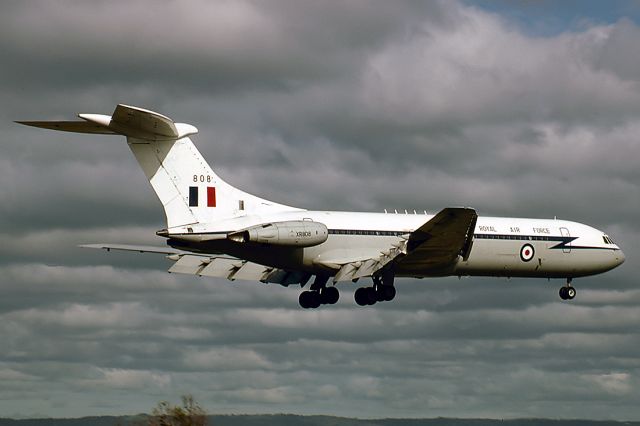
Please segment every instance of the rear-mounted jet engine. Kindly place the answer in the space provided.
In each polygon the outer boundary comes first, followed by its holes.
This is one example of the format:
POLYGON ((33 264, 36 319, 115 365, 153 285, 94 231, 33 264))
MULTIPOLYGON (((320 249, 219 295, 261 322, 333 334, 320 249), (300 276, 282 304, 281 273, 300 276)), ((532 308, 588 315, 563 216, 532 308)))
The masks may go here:
POLYGON ((241 243, 253 242, 258 243, 281 246, 309 247, 321 244, 327 240, 328 236, 328 228, 322 223, 304 220, 306 221, 293 221, 277 222, 255 226, 241 231, 229 234, 228 239, 241 243))

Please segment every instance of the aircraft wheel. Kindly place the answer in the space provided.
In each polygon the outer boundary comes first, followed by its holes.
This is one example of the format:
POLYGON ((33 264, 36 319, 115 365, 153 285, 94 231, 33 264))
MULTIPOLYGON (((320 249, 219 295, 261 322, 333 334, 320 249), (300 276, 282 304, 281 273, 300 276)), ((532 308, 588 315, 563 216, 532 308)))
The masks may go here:
POLYGON ((376 290, 372 287, 368 287, 364 289, 366 290, 367 303, 369 305, 373 305, 378 301, 377 296, 376 290))
POLYGON ((357 289, 354 295, 355 302, 360 306, 364 306, 369 304, 368 292, 366 287, 362 287, 357 289))
POLYGON ((300 294, 299 298, 299 302, 300 306, 306 309, 314 309, 319 307, 321 303, 320 299, 320 295, 315 291, 305 291, 300 294))
POLYGON ((322 303, 325 304, 336 304, 339 299, 339 292, 337 288, 335 287, 327 287, 322 290, 322 291, 320 295, 322 303))
POLYGON ((308 292, 306 291, 302 292, 301 292, 299 296, 299 304, 302 308, 306 309, 310 308, 310 304, 308 292))
POLYGON ((308 291, 311 295, 310 299, 311 303, 311 304, 310 308, 314 309, 318 308, 321 304, 321 297, 318 291, 308 291))
POLYGON ((383 301, 391 301, 395 298, 396 294, 396 288, 393 286, 383 286, 384 297, 383 301))
POLYGON ((567 288, 563 286, 559 290, 559 297, 563 300, 567 300, 567 288))
POLYGON ((564 286, 560 288, 559 293, 561 299, 564 300, 572 300, 575 298, 576 294, 577 293, 575 288, 573 287, 568 286, 564 286))
POLYGON ((305 291, 300 294, 299 299, 299 303, 302 308, 306 309, 310 309, 312 306, 312 300, 313 296, 310 291, 305 291))

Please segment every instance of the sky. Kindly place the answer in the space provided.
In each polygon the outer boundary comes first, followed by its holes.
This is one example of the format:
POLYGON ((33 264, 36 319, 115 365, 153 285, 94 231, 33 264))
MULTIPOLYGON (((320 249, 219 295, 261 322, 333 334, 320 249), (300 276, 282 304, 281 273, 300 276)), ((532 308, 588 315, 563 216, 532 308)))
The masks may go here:
POLYGON ((191 394, 211 413, 285 413, 372 417, 535 417, 640 420, 640 293, 635 272, 640 266, 640 3, 629 1, 293 1, 106 1, 3 1, 0 8, 0 407, 0 417, 61 417, 148 412, 160 401, 191 394), (603 275, 573 280, 579 295, 569 303, 557 298, 561 280, 482 278, 403 279, 398 281, 395 301, 362 308, 352 302, 356 285, 344 284, 338 304, 311 311, 298 308, 298 288, 166 274, 170 261, 153 255, 107 253, 77 248, 78 244, 98 242, 164 244, 154 231, 165 227, 163 210, 122 138, 58 133, 15 125, 13 120, 72 119, 80 112, 110 114, 119 102, 151 109, 199 128, 193 140, 221 177, 244 190, 284 204, 313 209, 372 211, 415 209, 435 212, 446 206, 472 206, 482 215, 570 219, 604 230, 625 250, 626 264, 603 275))

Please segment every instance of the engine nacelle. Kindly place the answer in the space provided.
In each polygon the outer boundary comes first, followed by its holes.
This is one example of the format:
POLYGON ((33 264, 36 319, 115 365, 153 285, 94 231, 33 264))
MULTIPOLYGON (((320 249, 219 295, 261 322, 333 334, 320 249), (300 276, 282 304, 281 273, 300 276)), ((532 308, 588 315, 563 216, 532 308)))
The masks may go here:
POLYGON ((307 247, 318 245, 326 241, 328 237, 328 229, 324 224, 311 221, 286 221, 265 224, 252 227, 245 230, 229 234, 228 239, 241 243, 252 242, 282 246, 307 247))

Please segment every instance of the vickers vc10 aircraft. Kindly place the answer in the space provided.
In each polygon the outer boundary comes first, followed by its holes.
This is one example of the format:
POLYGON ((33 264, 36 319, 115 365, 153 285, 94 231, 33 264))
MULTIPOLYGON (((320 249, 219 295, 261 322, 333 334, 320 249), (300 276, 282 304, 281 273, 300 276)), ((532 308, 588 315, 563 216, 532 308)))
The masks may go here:
POLYGON ((253 280, 287 286, 298 283, 302 288, 313 278, 308 290, 301 292, 298 303, 305 308, 316 308, 324 304, 335 304, 339 298, 338 283, 371 278, 372 284, 358 288, 355 293, 355 302, 362 306, 393 300, 396 294, 394 277, 482 276, 560 278, 567 280, 558 293, 563 300, 574 299, 576 291, 572 284, 572 278, 597 274, 613 269, 626 260, 620 248, 603 232, 581 223, 561 220, 490 217, 479 217, 473 208, 447 207, 434 214, 368 213, 306 210, 283 205, 248 194, 222 180, 203 158, 190 139, 198 131, 193 125, 175 122, 166 116, 145 109, 119 104, 112 115, 79 114, 80 121, 22 121, 18 123, 42 128, 79 133, 123 135, 164 208, 167 226, 156 234, 167 239, 167 247, 103 244, 92 244, 84 247, 164 254, 174 262, 168 272, 241 280, 253 280))

